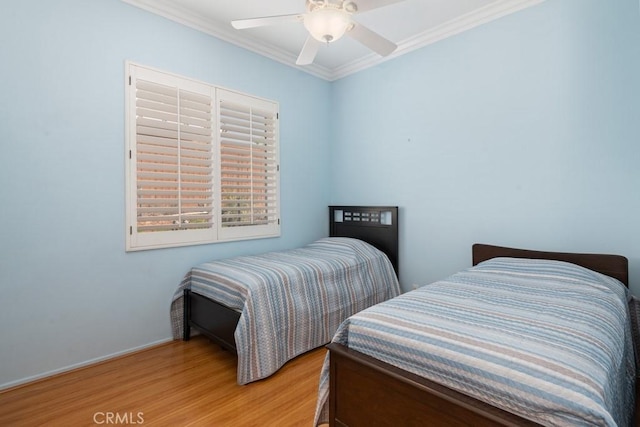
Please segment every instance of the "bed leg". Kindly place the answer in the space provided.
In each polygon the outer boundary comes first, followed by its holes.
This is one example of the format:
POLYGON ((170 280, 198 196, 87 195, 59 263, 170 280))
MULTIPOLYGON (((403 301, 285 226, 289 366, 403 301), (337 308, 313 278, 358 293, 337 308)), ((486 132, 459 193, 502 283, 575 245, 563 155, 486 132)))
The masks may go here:
POLYGON ((190 289, 185 289, 183 297, 183 341, 190 341, 190 326, 189 322, 190 318, 191 302, 190 293, 190 289))

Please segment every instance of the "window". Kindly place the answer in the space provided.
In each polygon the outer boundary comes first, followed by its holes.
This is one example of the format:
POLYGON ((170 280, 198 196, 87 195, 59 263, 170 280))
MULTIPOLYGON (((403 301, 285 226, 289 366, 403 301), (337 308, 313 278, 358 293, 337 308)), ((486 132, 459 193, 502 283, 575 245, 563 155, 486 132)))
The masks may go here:
POLYGON ((280 232, 279 199, 278 108, 276 103, 133 64, 127 63, 127 149, 126 153, 127 171, 127 250, 138 250, 235 240, 278 236, 280 232))

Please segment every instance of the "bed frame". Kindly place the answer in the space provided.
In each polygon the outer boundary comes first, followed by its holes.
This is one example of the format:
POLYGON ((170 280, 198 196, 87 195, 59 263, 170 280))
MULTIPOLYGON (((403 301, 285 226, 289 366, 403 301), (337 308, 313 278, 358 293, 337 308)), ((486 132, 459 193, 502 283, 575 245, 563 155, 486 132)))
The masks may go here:
MULTIPOLYGON (((328 347, 330 354, 330 387, 329 408, 330 426, 347 426, 352 427, 378 425, 428 426, 533 426, 538 424, 408 372, 336 343, 331 343, 328 347)), ((522 258, 549 259, 571 262, 616 278, 628 287, 628 260, 624 257, 615 255, 579 254, 523 250, 475 243, 473 247, 473 265, 492 258, 503 256, 522 258)))
MULTIPOLYGON (((387 254, 398 275, 398 206, 329 206, 329 237, 350 237, 357 238, 371 244, 387 254)), ((183 326, 183 339, 188 342, 193 327, 219 345, 227 350, 237 353, 234 335, 240 316, 239 312, 206 297, 186 289, 184 293, 183 326)))

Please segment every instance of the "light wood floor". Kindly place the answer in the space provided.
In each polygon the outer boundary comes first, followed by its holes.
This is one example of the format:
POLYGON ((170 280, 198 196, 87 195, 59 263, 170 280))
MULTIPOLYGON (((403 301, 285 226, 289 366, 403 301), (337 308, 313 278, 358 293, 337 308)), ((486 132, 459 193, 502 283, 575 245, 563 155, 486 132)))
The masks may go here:
POLYGON ((150 426, 312 426, 316 402, 319 376, 326 350, 322 348, 311 351, 291 361, 268 379, 242 386, 236 385, 236 357, 202 337, 195 337, 189 342, 176 341, 133 354, 0 392, 0 426, 83 426, 136 424, 150 426))

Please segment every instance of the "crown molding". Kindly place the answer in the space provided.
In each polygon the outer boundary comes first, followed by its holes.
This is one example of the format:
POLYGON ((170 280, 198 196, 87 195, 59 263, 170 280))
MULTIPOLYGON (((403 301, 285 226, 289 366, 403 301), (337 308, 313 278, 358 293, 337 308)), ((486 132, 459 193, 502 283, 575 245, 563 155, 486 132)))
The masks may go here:
POLYGON ((120 0, 126 3, 202 32, 289 66, 326 80, 331 80, 332 70, 314 63, 303 67, 295 64, 297 57, 283 49, 241 35, 229 25, 229 29, 221 27, 220 23, 212 20, 205 19, 183 8, 179 7, 169 0, 120 0))
POLYGON ((433 28, 406 39, 398 43, 398 48, 390 55, 386 57, 381 57, 373 53, 350 62, 333 70, 329 80, 337 80, 392 59, 468 30, 499 18, 546 1, 547 0, 500 0, 466 14, 453 19, 433 28))
POLYGON ((398 43, 398 48, 390 56, 382 57, 374 53, 356 59, 338 68, 332 69, 315 64, 308 65, 303 67, 295 64, 297 57, 281 48, 243 36, 229 25, 229 29, 222 27, 219 22, 205 19, 178 6, 169 0, 121 0, 126 3, 197 30, 302 71, 328 81, 334 81, 395 58, 504 16, 541 3, 546 0, 499 0, 404 40, 398 43))

